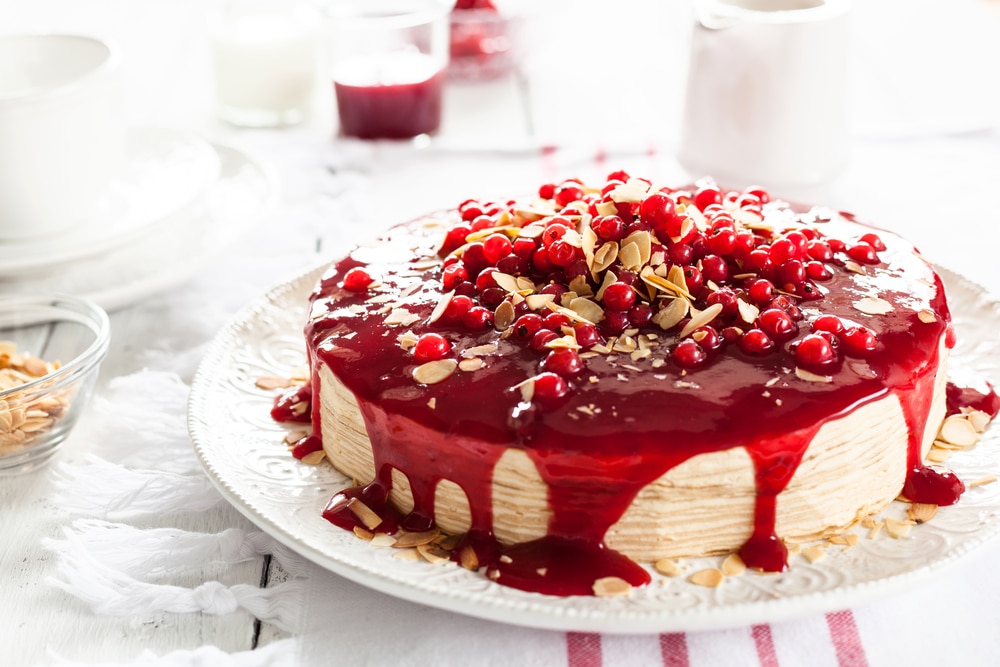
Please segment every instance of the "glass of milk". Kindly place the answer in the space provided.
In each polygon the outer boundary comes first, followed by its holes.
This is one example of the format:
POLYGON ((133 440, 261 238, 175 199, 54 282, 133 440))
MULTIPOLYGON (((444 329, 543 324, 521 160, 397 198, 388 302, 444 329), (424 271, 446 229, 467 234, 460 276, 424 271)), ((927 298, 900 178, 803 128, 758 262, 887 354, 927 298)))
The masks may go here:
POLYGON ((319 15, 307 5, 289 0, 229 0, 224 5, 213 26, 212 41, 218 113, 223 120, 242 127, 275 127, 293 125, 303 120, 312 102, 317 83, 321 29, 319 15))

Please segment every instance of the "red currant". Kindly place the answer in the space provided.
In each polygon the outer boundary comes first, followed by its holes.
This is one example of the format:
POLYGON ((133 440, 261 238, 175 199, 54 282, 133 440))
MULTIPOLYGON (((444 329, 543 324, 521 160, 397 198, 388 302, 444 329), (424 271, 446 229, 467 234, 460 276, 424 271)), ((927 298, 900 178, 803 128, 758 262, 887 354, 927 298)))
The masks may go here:
POLYGON ((584 368, 584 363, 577 352, 571 349, 558 349, 550 351, 542 363, 543 370, 557 374, 563 377, 573 377, 581 373, 584 368))
POLYGON ((557 374, 552 372, 543 372, 533 378, 533 396, 545 400, 551 400, 561 398, 568 393, 569 387, 564 378, 557 374))
POLYGON ((373 280, 369 274, 363 269, 359 267, 351 268, 345 275, 343 282, 343 288, 347 290, 357 292, 366 291, 373 280))
POLYGON ((439 334, 435 333, 425 333, 420 336, 413 348, 413 356, 417 361, 424 362, 442 359, 446 357, 450 352, 452 347, 448 340, 439 334))
POLYGON ((606 308, 617 311, 627 311, 635 304, 636 295, 632 288, 627 284, 620 282, 614 282, 607 286, 603 294, 603 301, 606 308))

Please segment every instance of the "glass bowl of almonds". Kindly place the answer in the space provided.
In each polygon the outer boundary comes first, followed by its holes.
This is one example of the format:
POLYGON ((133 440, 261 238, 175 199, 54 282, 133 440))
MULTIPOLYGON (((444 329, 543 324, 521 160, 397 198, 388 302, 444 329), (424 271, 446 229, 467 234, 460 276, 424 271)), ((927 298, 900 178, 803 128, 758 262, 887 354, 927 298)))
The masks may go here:
POLYGON ((107 314, 95 303, 78 297, 56 294, 13 294, 0 297, 0 475, 19 473, 37 467, 49 459, 67 437, 93 392, 100 365, 107 353, 110 337, 110 326, 107 314))

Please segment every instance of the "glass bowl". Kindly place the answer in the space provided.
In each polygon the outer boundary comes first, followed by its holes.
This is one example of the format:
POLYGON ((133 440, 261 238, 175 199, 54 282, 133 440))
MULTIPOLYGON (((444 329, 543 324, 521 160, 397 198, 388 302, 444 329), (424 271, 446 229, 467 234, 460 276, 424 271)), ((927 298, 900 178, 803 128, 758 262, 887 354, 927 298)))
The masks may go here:
POLYGON ((87 300, 62 294, 13 294, 0 297, 0 475, 16 474, 38 467, 53 455, 74 426, 93 392, 100 365, 107 353, 110 339, 110 326, 107 314, 97 305, 87 300))

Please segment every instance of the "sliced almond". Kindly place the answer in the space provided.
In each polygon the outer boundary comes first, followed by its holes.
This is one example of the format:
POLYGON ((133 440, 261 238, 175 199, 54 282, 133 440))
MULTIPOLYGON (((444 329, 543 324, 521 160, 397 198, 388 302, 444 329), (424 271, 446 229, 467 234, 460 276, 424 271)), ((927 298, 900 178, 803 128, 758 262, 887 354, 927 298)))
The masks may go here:
POLYGON ((326 454, 324 450, 321 449, 310 453, 302 457, 301 460, 305 464, 314 466, 318 465, 326 458, 326 454))
POLYGON ((832 376, 820 375, 796 366, 795 370, 796 376, 805 381, 821 383, 831 383, 833 380, 832 376))
POLYGON ((450 554, 432 543, 416 545, 416 550, 423 559, 432 564, 442 564, 450 562, 450 554))
POLYGON ((745 564, 741 557, 738 554, 734 553, 728 556, 724 559, 720 570, 727 576, 736 576, 742 574, 747 569, 745 564))
POLYGON ((485 366, 485 362, 482 358, 476 357, 461 360, 458 365, 459 369, 465 372, 469 372, 478 370, 485 366))
POLYGON ((974 480, 968 483, 967 486, 968 488, 972 488, 989 484, 996 482, 998 479, 998 477, 994 475, 985 475, 974 480))
POLYGON ((428 385, 435 384, 444 380, 454 373, 458 365, 457 361, 450 359, 442 359, 424 363, 417 367, 413 371, 412 376, 417 383, 428 385))
POLYGON ((443 294, 442 295, 432 311, 428 319, 428 323, 434 323, 438 321, 442 315, 443 315, 455 294, 454 289, 443 294))
POLYGON ((425 531, 415 532, 399 531, 392 545, 395 548, 403 548, 416 547, 420 545, 433 543, 440 535, 440 530, 436 528, 425 531))
POLYGON ((666 306, 653 315, 652 322, 664 330, 668 330, 679 324, 688 313, 690 308, 690 304, 686 299, 680 298, 675 298, 666 306))
POLYGON ((965 416, 956 414, 946 418, 942 424, 939 435, 942 440, 961 447, 968 447, 973 445, 979 440, 979 435, 975 428, 965 416))
POLYGON ((921 503, 911 503, 907 509, 907 515, 909 519, 917 524, 925 523, 935 516, 938 508, 937 504, 921 503))
POLYGON ((722 312, 724 306, 720 303, 715 303, 703 310, 693 314, 691 318, 682 329, 679 335, 682 339, 689 335, 697 329, 710 323, 722 312))
POLYGON ((576 297, 570 303, 570 309, 587 322, 592 324, 596 324, 604 318, 604 311, 602 307, 595 302, 585 297, 576 297))
POLYGON ((926 309, 918 311, 917 315, 919 320, 924 323, 933 323, 937 321, 937 319, 933 311, 926 309))
POLYGON ((497 306, 494 315, 494 328, 498 331, 502 331, 506 329, 516 320, 517 316, 514 306, 509 300, 505 300, 497 306))
POLYGON ((600 597, 624 597, 629 595, 632 590, 632 586, 628 582, 621 578, 613 576, 608 576, 596 580, 593 585, 593 591, 595 596, 600 597))
POLYGON ((664 558, 654 562, 653 565, 654 569, 659 573, 665 576, 674 577, 678 577, 682 575, 682 571, 675 561, 668 558, 664 558))
POLYGON ((913 521, 908 519, 904 520, 896 519, 892 517, 886 517, 885 522, 885 529, 888 534, 895 539, 904 539, 909 536, 912 526, 915 525, 913 521))
POLYGON ((725 577, 724 573, 720 570, 715 568, 707 568, 693 573, 688 579, 691 583, 701 586, 715 588, 719 586, 724 581, 725 577))
POLYGON ((290 379, 276 376, 260 376, 255 382, 256 387, 263 390, 270 390, 286 388, 292 386, 290 379))
POLYGON ((816 546, 812 546, 802 550, 803 557, 810 563, 815 563, 824 558, 826 554, 822 547, 816 546))
POLYGON ((373 530, 379 526, 382 522, 382 518, 373 510, 362 501, 355 497, 348 502, 347 507, 362 523, 368 530, 373 530))
POLYGON ((467 545, 458 552, 459 564, 464 568, 471 571, 475 571, 479 569, 480 565, 479 559, 474 549, 471 546, 467 545))
POLYGON ((885 300, 874 296, 867 296, 851 304, 855 307, 854 308, 863 313, 871 315, 885 315, 893 310, 892 304, 885 300))

